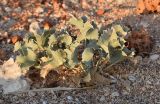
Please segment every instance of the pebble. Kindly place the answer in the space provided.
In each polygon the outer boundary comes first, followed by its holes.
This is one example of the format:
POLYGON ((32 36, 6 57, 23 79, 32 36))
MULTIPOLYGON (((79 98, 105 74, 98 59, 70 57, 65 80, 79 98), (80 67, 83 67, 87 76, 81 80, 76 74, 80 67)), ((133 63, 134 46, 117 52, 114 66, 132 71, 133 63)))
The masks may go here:
POLYGON ((158 59, 159 57, 159 55, 157 54, 152 55, 150 56, 150 60, 154 61, 158 59))
POLYGON ((145 21, 141 21, 140 24, 141 25, 146 28, 149 26, 149 25, 150 24, 145 21))
POLYGON ((148 81, 145 82, 150 85, 152 84, 152 82, 148 80, 148 81))
POLYGON ((37 7, 35 11, 37 13, 41 13, 45 10, 41 7, 37 7))
POLYGON ((142 60, 142 57, 141 56, 137 56, 132 60, 135 65, 139 64, 142 60))
POLYGON ((118 97, 119 95, 119 93, 118 92, 114 92, 110 95, 113 97, 118 97))
POLYGON ((42 101, 42 104, 47 104, 47 101, 42 101))
POLYGON ((125 90, 123 90, 122 93, 124 95, 129 95, 129 92, 125 90))
POLYGON ((113 84, 117 83, 117 79, 115 77, 111 76, 110 75, 111 81, 112 85, 113 84))
POLYGON ((8 0, 1 0, 1 2, 4 6, 5 5, 8 3, 8 0))
POLYGON ((15 8, 14 11, 20 13, 22 11, 21 7, 17 7, 19 8, 15 8))
POLYGON ((0 99, 0 104, 3 104, 4 102, 4 101, 0 99))
POLYGON ((36 95, 36 93, 32 92, 30 92, 28 93, 29 97, 32 97, 36 95))
POLYGON ((110 93, 110 89, 109 88, 105 88, 104 91, 105 92, 104 96, 108 96, 110 93))
POLYGON ((67 96, 68 101, 69 100, 73 100, 73 97, 71 96, 67 96))
POLYGON ((10 21, 9 19, 5 25, 6 27, 10 27, 14 25, 16 22, 14 19, 10 19, 10 21))
POLYGON ((105 101, 105 96, 101 96, 100 99, 101 102, 105 101))
POLYGON ((159 64, 160 66, 160 60, 157 60, 157 64, 159 64))
POLYGON ((136 80, 135 76, 131 75, 130 76, 129 74, 128 79, 133 82, 136 80))
POLYGON ((23 91, 28 90, 30 86, 29 83, 28 84, 26 80, 18 79, 20 80, 16 80, 8 82, 4 84, 3 85, 3 92, 4 94, 8 94, 12 92, 23 91))
POLYGON ((7 12, 11 12, 13 10, 11 8, 7 7, 6 7, 3 9, 7 12))
POLYGON ((0 68, 1 69, 0 72, 0 85, 2 85, 3 91, 6 94, 11 92, 22 91, 29 89, 30 85, 29 84, 25 79, 21 78, 22 72, 21 74, 21 69, 18 64, 13 61, 15 60, 11 58, 3 64, 0 68))

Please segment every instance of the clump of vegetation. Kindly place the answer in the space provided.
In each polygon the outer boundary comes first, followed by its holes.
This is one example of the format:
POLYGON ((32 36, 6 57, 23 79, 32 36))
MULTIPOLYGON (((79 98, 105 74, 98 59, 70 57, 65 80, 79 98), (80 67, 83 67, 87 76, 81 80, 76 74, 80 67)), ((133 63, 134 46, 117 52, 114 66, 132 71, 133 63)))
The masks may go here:
POLYGON ((63 66, 69 69, 73 69, 78 66, 82 66, 80 67, 85 70, 88 79, 84 81, 88 82, 91 80, 90 75, 90 73, 94 68, 100 61, 105 60, 110 64, 114 64, 126 58, 131 57, 134 55, 134 51, 131 50, 127 48, 125 38, 127 34, 120 25, 114 25, 111 29, 105 30, 104 29, 102 34, 96 24, 93 22, 89 22, 86 17, 83 17, 78 19, 74 17, 69 20, 69 23, 73 25, 77 28, 80 33, 80 34, 73 38, 69 34, 65 33, 63 33, 59 35, 52 34, 48 31, 43 32, 45 33, 39 34, 35 32, 34 34, 29 34, 24 38, 23 42, 17 42, 15 45, 14 52, 18 51, 20 53, 19 54, 16 58, 16 62, 23 68, 27 68, 34 67, 40 69, 41 69, 41 77, 45 77, 50 70, 53 70, 61 66, 63 66))

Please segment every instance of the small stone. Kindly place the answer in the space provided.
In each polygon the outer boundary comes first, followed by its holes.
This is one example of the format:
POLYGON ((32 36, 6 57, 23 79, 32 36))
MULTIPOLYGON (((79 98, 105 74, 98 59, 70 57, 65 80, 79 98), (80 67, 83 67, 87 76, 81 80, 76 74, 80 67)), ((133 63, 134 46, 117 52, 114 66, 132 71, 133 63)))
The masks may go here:
POLYGON ((47 101, 44 101, 43 99, 42 104, 47 104, 47 101))
POLYGON ((104 96, 108 96, 110 93, 110 89, 109 88, 105 88, 104 91, 104 96))
POLYGON ((119 95, 119 93, 118 92, 114 92, 110 95, 113 97, 118 97, 119 95))
POLYGON ((160 66, 160 60, 157 60, 157 64, 159 64, 160 66))
POLYGON ((8 2, 8 0, 3 0, 1 1, 2 5, 6 5, 8 2))
POLYGON ((68 101, 69 100, 73 100, 73 97, 71 96, 67 96, 68 101))
POLYGON ((3 9, 7 12, 11 12, 13 10, 11 8, 7 7, 6 7, 3 9))
POLYGON ((41 13, 45 10, 41 7, 37 7, 35 11, 37 13, 41 13))
POLYGON ((100 100, 101 102, 105 101, 105 96, 101 96, 100 100))
POLYGON ((122 93, 124 95, 129 95, 129 92, 125 90, 123 90, 122 93))
POLYGON ((18 64, 14 62, 14 59, 10 58, 9 60, 5 62, 1 67, 0 65, 0 85, 2 85, 3 90, 4 94, 7 94, 12 92, 21 91, 28 90, 30 87, 29 83, 24 79, 20 76, 22 75, 21 70, 18 64))
POLYGON ((29 97, 32 97, 36 95, 36 93, 32 92, 30 92, 28 93, 29 97))
POLYGON ((0 99, 0 104, 4 104, 4 101, 0 99))
POLYGON ((141 21, 140 24, 141 25, 146 28, 149 26, 149 25, 150 24, 145 21, 141 21))
POLYGON ((42 18, 36 19, 40 22, 43 22, 45 20, 42 18))
POLYGON ((133 82, 136 80, 135 76, 131 75, 130 76, 129 74, 128 79, 133 82))
POLYGON ((132 60, 135 65, 136 65, 142 61, 142 56, 136 56, 136 57, 132 59, 134 60, 132 60))
POLYGON ((20 12, 22 11, 21 7, 17 7, 19 8, 15 8, 14 11, 19 13, 20 12))
POLYGON ((152 82, 148 80, 148 81, 145 82, 150 85, 152 84, 152 82))
POLYGON ((22 91, 28 90, 30 86, 29 83, 26 82, 28 81, 21 79, 17 80, 15 80, 7 82, 3 85, 3 92, 4 94, 8 94, 13 92, 22 91))
POLYGON ((157 54, 153 54, 155 55, 151 55, 150 58, 153 62, 154 61, 158 59, 159 57, 159 55, 157 54))
POLYGON ((16 22, 14 19, 9 19, 5 25, 7 26, 5 27, 10 27, 14 25, 16 22))
POLYGON ((77 98, 75 98, 75 101, 79 102, 79 99, 77 98))
POLYGON ((117 79, 115 77, 111 76, 110 75, 111 81, 112 85, 113 84, 117 83, 117 79))

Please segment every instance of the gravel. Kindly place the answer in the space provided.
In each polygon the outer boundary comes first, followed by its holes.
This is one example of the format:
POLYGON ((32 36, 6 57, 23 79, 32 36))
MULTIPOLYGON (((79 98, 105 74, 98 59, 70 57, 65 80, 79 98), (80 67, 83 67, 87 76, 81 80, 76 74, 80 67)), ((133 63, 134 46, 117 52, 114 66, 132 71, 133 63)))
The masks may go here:
MULTIPOLYGON (((121 63, 116 66, 116 72, 112 76, 111 84, 105 83, 101 86, 91 89, 80 90, 62 91, 48 91, 36 92, 7 94, 5 96, 0 90, 0 104, 160 104, 160 57, 159 59, 160 51, 160 33, 159 29, 160 25, 160 14, 150 14, 138 16, 133 15, 124 17, 125 16, 121 16, 124 12, 120 12, 115 14, 113 12, 115 11, 113 8, 112 12, 108 12, 106 18, 111 17, 110 15, 115 16, 115 18, 104 22, 108 24, 112 22, 116 19, 118 23, 131 25, 129 26, 138 28, 142 25, 147 29, 153 38, 155 43, 151 55, 148 57, 142 58, 140 55, 134 58, 132 63, 127 64, 121 63), (123 72, 118 72, 120 68, 123 72)), ((13 9, 6 4, 7 0, 2 0, 3 5, 4 6, 0 7, 6 10, 0 13, 4 16, 8 15, 9 20, 0 20, 0 28, 4 31, 13 34, 13 32, 18 29, 11 28, 15 23, 20 22, 18 19, 14 19, 10 14, 13 9)), ((40 19, 41 22, 46 18, 36 18, 31 16, 32 19, 26 19, 26 21, 31 21, 40 19)), ((17 7, 15 11, 23 13, 26 8, 17 7)), ((43 6, 36 9, 37 13, 42 13, 44 10, 43 6)), ((80 16, 84 13, 78 12, 76 15, 80 16)), ((27 3, 23 3, 25 7, 27 3)), ((24 31, 28 31, 25 27, 24 31)), ((84 11, 85 14, 89 12, 84 11)), ((99 21, 100 17, 97 17, 99 21)), ((29 27, 30 22, 27 26, 29 27)), ((71 10, 73 13, 75 11, 71 10)), ((63 27, 60 25, 61 29, 63 27)), ((56 22, 60 23, 61 21, 56 22)), ((57 21, 57 19, 54 20, 57 21)))

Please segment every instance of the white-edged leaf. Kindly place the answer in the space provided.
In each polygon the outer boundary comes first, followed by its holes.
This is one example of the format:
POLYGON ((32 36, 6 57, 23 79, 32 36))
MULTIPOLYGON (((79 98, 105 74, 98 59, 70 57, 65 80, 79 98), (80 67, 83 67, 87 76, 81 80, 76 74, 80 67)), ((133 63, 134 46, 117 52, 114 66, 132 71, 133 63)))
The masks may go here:
POLYGON ((83 26, 83 20, 82 19, 78 19, 74 17, 72 17, 69 21, 70 24, 74 25, 79 29, 81 29, 83 26))
POLYGON ((86 34, 86 38, 88 39, 91 39, 98 40, 98 29, 93 29, 92 31, 92 28, 90 32, 89 30, 86 34))
POLYGON ((20 42, 16 42, 14 46, 14 52, 19 50, 21 47, 21 43, 20 42))
POLYGON ((57 39, 56 39, 55 35, 51 35, 49 38, 49 39, 48 43, 50 47, 51 45, 56 43, 57 39))
POLYGON ((114 48, 121 46, 120 42, 119 41, 118 36, 115 30, 113 28, 112 30, 112 34, 110 36, 109 41, 109 45, 114 48))
POLYGON ((59 38, 61 43, 65 43, 66 45, 70 45, 72 42, 72 37, 68 35, 64 34, 65 35, 61 35, 59 38))
POLYGON ((94 53, 93 54, 93 49, 89 48, 85 48, 84 52, 82 54, 82 62, 87 62, 92 60, 94 53))
POLYGON ((28 40, 30 41, 25 41, 25 45, 24 43, 25 47, 30 47, 34 52, 37 48, 38 50, 38 46, 33 40, 33 39, 28 40))
POLYGON ((121 25, 116 25, 112 27, 116 30, 114 31, 121 33, 121 36, 122 34, 124 38, 127 34, 128 33, 124 31, 121 25))

